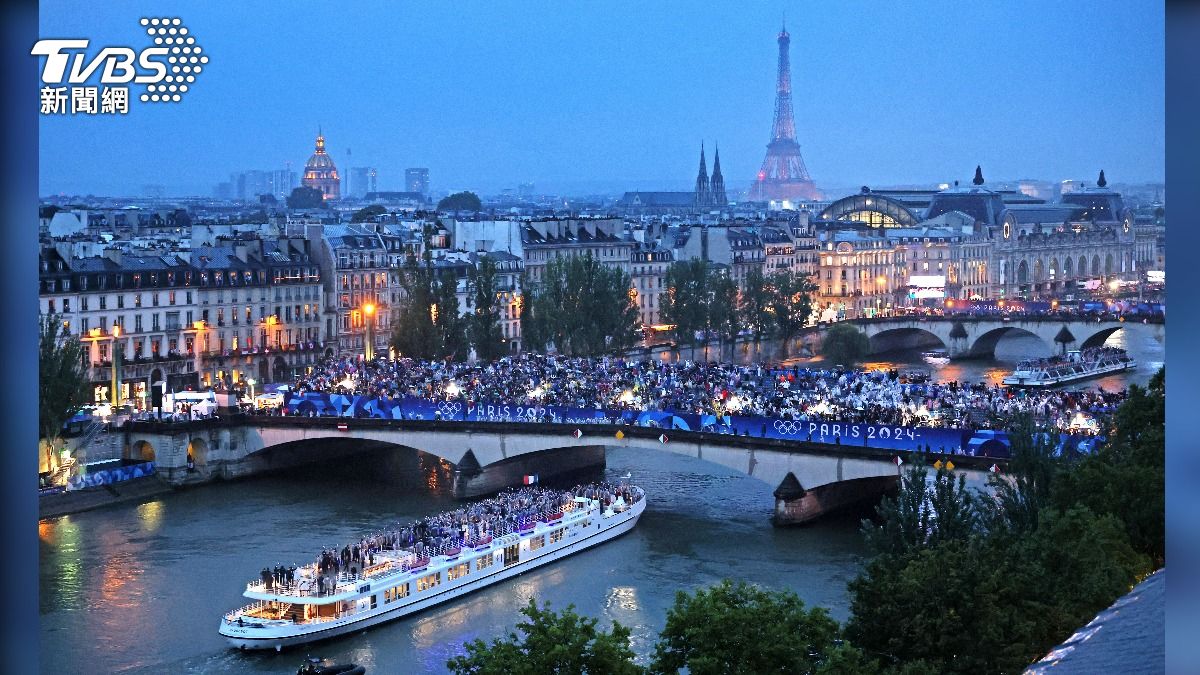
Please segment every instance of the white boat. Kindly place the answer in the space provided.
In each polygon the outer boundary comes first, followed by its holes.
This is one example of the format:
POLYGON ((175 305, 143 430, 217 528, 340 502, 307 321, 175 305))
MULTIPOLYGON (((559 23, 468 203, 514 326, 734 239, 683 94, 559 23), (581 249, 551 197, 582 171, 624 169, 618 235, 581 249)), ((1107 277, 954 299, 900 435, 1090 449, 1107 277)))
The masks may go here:
POLYGON ((1097 353, 1086 355, 1078 351, 1070 351, 1063 358, 1033 360, 1021 362, 1013 373, 1002 380, 1003 385, 1019 387, 1048 387, 1136 368, 1137 363, 1122 350, 1106 348, 1097 353))
POLYGON ((644 490, 634 486, 623 486, 625 493, 606 505, 601 500, 578 496, 555 512, 540 514, 537 520, 511 532, 500 522, 492 535, 438 551, 438 555, 422 556, 404 549, 373 552, 373 563, 356 574, 341 574, 332 588, 318 589, 316 563, 296 570, 294 581, 279 587, 260 579, 248 583, 244 595, 255 602, 224 615, 218 632, 239 649, 274 649, 303 644, 355 632, 435 606, 612 539, 633 529, 645 508, 644 490))

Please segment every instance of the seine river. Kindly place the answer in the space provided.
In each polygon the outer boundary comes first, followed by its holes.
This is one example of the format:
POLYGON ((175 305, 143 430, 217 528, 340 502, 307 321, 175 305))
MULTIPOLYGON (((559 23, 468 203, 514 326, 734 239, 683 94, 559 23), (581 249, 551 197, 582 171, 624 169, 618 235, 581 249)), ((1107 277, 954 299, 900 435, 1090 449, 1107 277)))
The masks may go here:
MULTIPOLYGON (((216 631, 221 614, 242 604, 241 589, 265 565, 307 563, 322 546, 342 545, 363 532, 399 519, 412 518, 453 507, 440 471, 390 467, 376 454, 364 454, 347 464, 314 466, 280 475, 205 486, 170 494, 139 505, 122 505, 41 522, 40 608, 42 672, 214 673, 219 672, 294 673, 306 651, 244 654, 228 649, 216 631)), ((770 524, 774 487, 719 466, 662 452, 608 451, 606 476, 612 480, 630 473, 650 499, 637 529, 619 539, 411 617, 313 647, 311 654, 365 665, 371 673, 444 672, 446 659, 461 652, 464 641, 501 636, 520 620, 519 610, 533 597, 559 608, 573 603, 581 613, 632 627, 635 651, 648 655, 677 589, 691 589, 729 577, 796 591, 807 603, 826 607, 840 620, 847 615, 846 583, 855 575, 864 554, 855 516, 843 516, 805 528, 775 529, 770 524)))
MULTIPOLYGON (((213 484, 170 494, 136 505, 123 505, 40 522, 40 653, 43 672, 207 673, 212 672, 294 673, 306 650, 245 654, 228 649, 215 631, 222 613, 241 605, 240 589, 265 566, 309 562, 322 546, 340 546, 367 530, 452 507, 444 469, 421 467, 417 457, 367 453, 350 459, 234 482, 213 484)), ((666 453, 610 449, 604 476, 613 479, 629 474, 648 491, 648 507, 637 529, 622 538, 423 613, 313 647, 311 654, 365 665, 370 672, 440 672, 468 639, 500 637, 522 618, 518 613, 531 596, 559 608, 573 603, 581 613, 632 627, 635 648, 644 663, 678 589, 693 589, 727 577, 797 592, 806 603, 828 608, 836 619, 848 614, 847 582, 856 574, 865 554, 854 515, 836 517, 805 528, 775 529, 769 523, 775 487, 716 465, 666 453)), ((932 371, 941 379, 996 381, 1021 358, 1048 354, 1047 346, 1030 337, 1003 340, 994 360, 951 363, 915 352, 893 355, 867 366, 932 371)), ((1112 388, 1146 381, 1164 360, 1164 346, 1151 339, 1125 345, 1118 334, 1109 343, 1127 348, 1140 364, 1138 371, 1087 383, 1112 388)))

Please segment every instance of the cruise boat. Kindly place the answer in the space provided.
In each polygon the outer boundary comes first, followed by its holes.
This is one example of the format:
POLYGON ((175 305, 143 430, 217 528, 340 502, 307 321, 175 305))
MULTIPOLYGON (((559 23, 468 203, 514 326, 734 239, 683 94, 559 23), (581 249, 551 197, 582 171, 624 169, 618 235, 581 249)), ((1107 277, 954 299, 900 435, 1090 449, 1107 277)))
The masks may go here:
POLYGON ((598 485, 565 496, 564 503, 519 523, 493 516, 487 523, 489 535, 447 543, 432 550, 419 548, 372 551, 370 562, 337 575, 327 585, 316 563, 295 570, 294 578, 280 586, 265 578, 249 582, 243 595, 254 602, 226 614, 221 620, 218 632, 239 649, 274 649, 303 644, 355 632, 435 606, 602 543, 632 530, 646 507, 644 491, 636 486, 622 485, 610 490, 598 485))
POLYGON ((1019 387, 1048 387, 1135 368, 1138 364, 1124 350, 1113 348, 1098 348, 1091 350, 1067 352, 1066 356, 1047 359, 1040 359, 1021 362, 1013 373, 1002 380, 1003 385, 1019 387))

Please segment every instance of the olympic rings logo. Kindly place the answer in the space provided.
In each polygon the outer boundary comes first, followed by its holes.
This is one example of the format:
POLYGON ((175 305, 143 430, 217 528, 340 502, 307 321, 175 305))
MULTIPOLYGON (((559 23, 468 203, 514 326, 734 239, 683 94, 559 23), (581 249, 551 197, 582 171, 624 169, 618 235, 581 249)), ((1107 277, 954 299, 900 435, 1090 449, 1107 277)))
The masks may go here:
POLYGON ((783 435, 797 435, 803 431, 803 424, 788 420, 774 420, 774 427, 777 432, 783 435))
POLYGON ((444 401, 438 404, 438 411, 442 413, 443 416, 450 417, 458 417, 462 409, 462 404, 458 402, 444 401))

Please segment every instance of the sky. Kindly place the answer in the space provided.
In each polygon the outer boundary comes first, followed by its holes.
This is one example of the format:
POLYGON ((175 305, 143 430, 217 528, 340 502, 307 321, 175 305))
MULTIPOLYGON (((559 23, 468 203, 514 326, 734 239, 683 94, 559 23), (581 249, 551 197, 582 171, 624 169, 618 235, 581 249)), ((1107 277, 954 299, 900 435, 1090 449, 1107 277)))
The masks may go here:
POLYGON ((168 195, 207 195, 233 171, 304 167, 319 126, 343 177, 350 166, 376 166, 381 190, 402 190, 405 167, 429 167, 433 190, 475 189, 490 193, 531 181, 542 191, 564 194, 692 188, 700 144, 718 146, 727 187, 746 188, 762 163, 772 124, 780 23, 789 31, 796 131, 809 172, 822 188, 968 181, 979 163, 988 179, 1093 180, 1102 167, 1111 183, 1159 182, 1164 176, 1164 20, 1162 3, 1097 0, 1091 3, 810 1, 806 2, 401 2, 94 2, 42 0, 40 38, 89 38, 91 54, 106 45, 149 46, 140 17, 179 16, 211 59, 181 103, 131 103, 127 116, 42 116, 40 123, 40 193, 138 195, 146 184, 163 185, 168 195))

